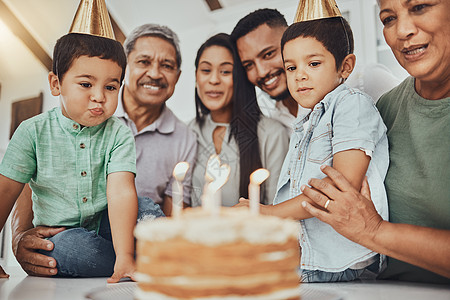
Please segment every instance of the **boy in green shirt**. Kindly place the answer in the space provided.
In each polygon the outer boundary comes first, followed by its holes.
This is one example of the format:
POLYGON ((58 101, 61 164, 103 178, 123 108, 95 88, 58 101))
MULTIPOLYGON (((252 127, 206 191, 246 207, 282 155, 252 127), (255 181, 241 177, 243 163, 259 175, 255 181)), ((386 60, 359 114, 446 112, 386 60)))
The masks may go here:
POLYGON ((133 274, 135 268, 133 230, 136 223, 138 206, 134 181, 136 166, 134 138, 126 125, 113 116, 118 102, 118 92, 125 74, 126 58, 121 44, 110 38, 78 33, 70 33, 58 39, 54 51, 53 69, 48 78, 52 95, 59 96, 61 106, 23 122, 12 137, 0 167, 0 224, 2 228, 25 183, 29 183, 33 193, 34 225, 63 226, 68 229, 54 237, 55 253, 64 249, 66 257, 58 261, 58 275, 71 277, 86 276, 108 276, 115 272, 107 282, 116 282, 133 274), (114 249, 107 248, 111 243, 102 238, 100 243, 92 233, 102 235, 101 223, 109 225, 106 210, 109 216, 114 249), (70 249, 84 247, 86 256, 76 257, 70 254, 70 249), (58 235, 71 236, 59 245, 58 235), (93 239, 83 238, 88 233, 93 239), (101 256, 106 262, 96 261, 101 256))

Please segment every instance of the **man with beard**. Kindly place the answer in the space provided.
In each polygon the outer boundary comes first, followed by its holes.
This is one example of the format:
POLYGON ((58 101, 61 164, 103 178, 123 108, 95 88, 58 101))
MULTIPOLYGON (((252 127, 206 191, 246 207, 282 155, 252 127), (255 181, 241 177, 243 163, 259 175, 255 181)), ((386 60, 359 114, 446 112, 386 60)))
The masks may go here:
POLYGON ((288 90, 281 53, 280 43, 282 36, 288 25, 283 15, 278 10, 265 8, 257 10, 249 14, 240 20, 232 31, 231 35, 236 44, 240 58, 249 80, 254 85, 258 87, 276 101, 275 105, 275 109, 268 112, 269 116, 281 122, 287 129, 290 135, 292 131, 291 127, 297 115, 298 109, 298 104, 291 96, 288 90))
MULTIPOLYGON (((119 94, 119 102, 115 115, 121 119, 131 130, 135 138, 137 166, 136 187, 139 198, 139 206, 152 203, 145 199, 151 199, 161 206, 166 215, 171 215, 172 197, 173 169, 178 162, 187 161, 192 167, 195 160, 197 143, 195 134, 182 122, 178 120, 165 103, 172 95, 181 72, 181 56, 177 34, 167 27, 154 24, 145 24, 133 30, 124 43, 125 52, 127 56, 127 67, 123 86, 119 94)), ((50 276, 57 274, 56 262, 53 258, 37 253, 39 249, 50 251, 53 249, 53 243, 45 239, 65 230, 65 228, 33 227, 32 223, 33 215, 31 204, 31 189, 26 188, 18 200, 12 218, 12 234, 13 252, 21 266, 29 275, 50 276)), ((183 182, 185 206, 190 204, 190 193, 192 172, 190 167, 183 182)), ((154 206, 155 211, 160 209, 154 206)))

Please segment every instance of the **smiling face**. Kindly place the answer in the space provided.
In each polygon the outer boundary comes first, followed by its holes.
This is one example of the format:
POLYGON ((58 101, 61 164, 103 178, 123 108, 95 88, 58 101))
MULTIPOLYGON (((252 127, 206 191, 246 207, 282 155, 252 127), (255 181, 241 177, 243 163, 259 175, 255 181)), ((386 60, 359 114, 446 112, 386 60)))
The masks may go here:
POLYGON ((335 58, 323 45, 323 44, 314 38, 310 37, 298 37, 287 42, 284 47, 283 55, 288 87, 291 94, 298 104, 305 108, 312 108, 323 99, 326 95, 337 87, 341 82, 343 77, 347 77, 336 70, 335 58))
POLYGON ((227 48, 219 46, 210 46, 204 50, 200 57, 196 73, 197 93, 204 106, 209 109, 213 118, 219 114, 224 114, 229 116, 232 110, 233 82, 233 58, 232 54, 227 48))
POLYGON ((71 66, 60 81, 57 76, 52 71, 49 76, 49 80, 52 96, 60 96, 61 106, 63 115, 82 125, 87 127, 99 125, 113 115, 117 107, 122 69, 117 63, 111 60, 107 60, 96 57, 81 56, 74 60, 71 66))
POLYGON ((131 96, 130 100, 141 106, 160 106, 171 97, 173 93, 181 72, 176 62, 176 51, 173 45, 169 42, 159 37, 151 36, 137 38, 134 48, 128 55, 128 61, 125 78, 125 86, 126 90, 131 96))
POLYGON ((427 81, 441 81, 448 82, 450 75, 450 70, 449 66, 450 58, 450 1, 446 0, 380 0, 380 19, 384 26, 383 32, 386 41, 392 50, 396 58, 402 67, 406 69, 410 75, 420 80, 427 81))
POLYGON ((236 40, 236 44, 240 58, 245 69, 249 80, 252 84, 257 86, 276 100, 283 100, 289 96, 287 91, 286 78, 281 55, 280 44, 281 38, 286 28, 281 26, 272 28, 266 24, 262 24, 254 30, 236 40))

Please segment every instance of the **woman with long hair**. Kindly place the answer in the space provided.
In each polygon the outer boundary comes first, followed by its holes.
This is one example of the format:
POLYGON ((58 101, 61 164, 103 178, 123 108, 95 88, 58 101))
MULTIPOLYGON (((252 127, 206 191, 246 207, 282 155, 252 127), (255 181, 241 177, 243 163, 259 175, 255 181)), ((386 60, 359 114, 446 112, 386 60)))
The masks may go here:
POLYGON ((288 137, 281 123, 263 116, 258 105, 254 86, 248 81, 233 42, 228 34, 220 33, 208 39, 199 49, 195 60, 196 72, 196 86, 195 90, 196 118, 188 125, 197 135, 198 148, 197 153, 197 159, 193 172, 192 206, 201 205, 200 197, 203 191, 206 165, 211 155, 218 154, 222 164, 229 164, 231 171, 228 181, 221 189, 223 206, 232 206, 237 204, 240 197, 248 198, 249 177, 252 172, 261 167, 268 169, 271 175, 263 185, 261 191, 261 203, 268 204, 272 203, 281 166, 288 148, 288 137))

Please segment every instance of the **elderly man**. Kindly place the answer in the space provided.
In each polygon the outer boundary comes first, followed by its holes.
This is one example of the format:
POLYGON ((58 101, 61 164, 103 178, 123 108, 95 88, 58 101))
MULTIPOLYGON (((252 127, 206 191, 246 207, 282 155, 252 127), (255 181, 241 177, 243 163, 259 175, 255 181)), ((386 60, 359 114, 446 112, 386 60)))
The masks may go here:
MULTIPOLYGON (((153 24, 145 24, 132 31, 125 41, 124 46, 128 61, 124 83, 119 95, 119 104, 115 114, 129 126, 135 136, 137 164, 136 186, 139 198, 139 209, 146 205, 154 205, 149 199, 160 205, 166 215, 170 215, 172 206, 172 184, 174 180, 172 173, 174 166, 181 161, 186 161, 193 165, 196 151, 196 137, 185 124, 181 122, 165 104, 172 95, 180 75, 181 57, 177 35, 167 27, 153 24)), ((39 250, 52 251, 53 243, 45 239, 64 231, 64 228, 52 228, 40 227, 32 228, 31 191, 27 188, 17 202, 12 221, 13 241, 13 252, 24 270, 30 275, 49 276, 57 274, 56 260, 37 252, 39 250)), ((191 171, 189 171, 184 180, 184 206, 190 205, 191 171)))
MULTIPOLYGON (((170 215, 172 204, 172 184, 174 180, 172 175, 173 169, 178 162, 187 161, 192 166, 194 162, 197 144, 195 135, 185 124, 178 120, 165 103, 172 95, 180 75, 181 56, 178 39, 175 33, 165 26, 147 24, 139 27, 132 31, 126 40, 124 46, 127 57, 127 68, 123 88, 116 115, 124 121, 131 129, 135 137, 137 152, 137 166, 136 187, 139 196, 149 197, 158 204, 162 205, 164 213, 170 215)), ((190 201, 191 176, 192 172, 188 171, 183 183, 184 189, 184 203, 189 205, 190 201)))

